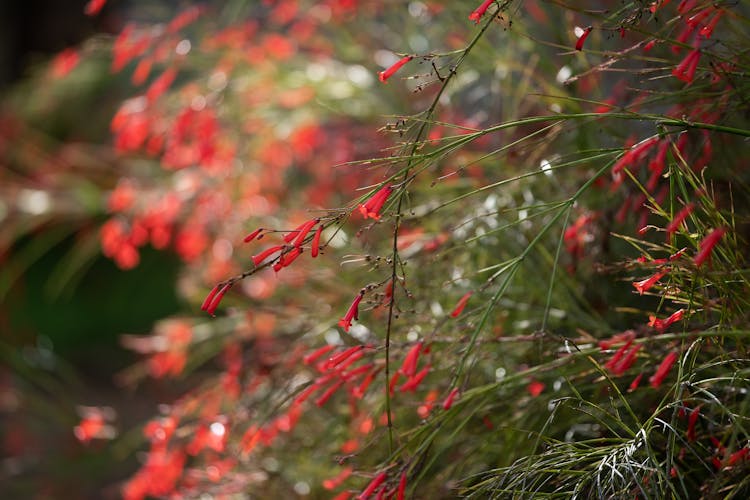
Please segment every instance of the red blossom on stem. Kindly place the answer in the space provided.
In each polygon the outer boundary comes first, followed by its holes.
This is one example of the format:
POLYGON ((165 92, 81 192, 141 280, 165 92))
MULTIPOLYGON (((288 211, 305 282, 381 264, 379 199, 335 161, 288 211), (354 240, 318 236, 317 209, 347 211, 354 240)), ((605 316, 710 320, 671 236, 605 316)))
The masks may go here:
POLYGON ((215 311, 217 308, 226 292, 232 287, 232 283, 227 283, 223 285, 216 285, 209 293, 202 304, 201 309, 207 312, 211 315, 214 316, 215 311))
POLYGON ((324 480, 322 484, 323 488, 329 490, 333 490, 337 488, 350 476, 353 471, 353 467, 345 467, 340 473, 333 478, 324 480))
POLYGON ((308 365, 312 363, 335 348, 335 345, 328 345, 319 348, 307 355, 303 358, 303 362, 308 365))
POLYGON ((406 376, 409 377, 413 376, 416 372, 418 362, 419 354, 422 348, 422 342, 419 342, 412 347, 407 354, 399 371, 406 376))
POLYGON ((325 404, 336 391, 344 384, 344 380, 339 380, 329 387, 315 402, 316 406, 321 407, 325 404))
POLYGON ((710 21, 704 26, 703 26, 699 32, 700 35, 706 38, 710 38, 716 26, 722 15, 723 11, 719 9, 710 21))
POLYGON ((319 252, 320 239, 322 234, 323 226, 321 225, 317 229, 312 241, 311 252, 311 257, 314 258, 318 256, 319 252))
POLYGON ((278 252, 282 251, 285 247, 281 245, 277 245, 267 249, 256 255, 251 257, 253 263, 256 267, 260 265, 263 261, 271 255, 278 252))
POLYGON ((296 247, 300 247, 302 244, 305 238, 315 224, 319 223, 318 219, 314 219, 307 222, 300 226, 298 234, 294 240, 293 245, 296 247))
POLYGON ((628 392, 632 392, 637 389, 642 379, 644 374, 643 373, 639 373, 631 383, 628 388, 628 392))
POLYGON ((684 314, 684 310, 680 309, 665 319, 660 319, 653 315, 649 315, 649 321, 648 325, 655 328, 661 333, 662 333, 672 324, 682 319, 684 314))
POLYGON ((452 407, 453 403, 459 392, 459 388, 453 388, 442 404, 444 410, 448 410, 452 407))
POLYGON ((694 262, 696 266, 700 267, 704 262, 710 258, 713 249, 727 231, 725 228, 717 228, 710 233, 700 242, 699 251, 694 258, 694 262))
POLYGON ((664 276, 668 273, 668 270, 664 270, 656 273, 650 277, 640 281, 632 282, 633 286, 637 289, 640 295, 647 291, 655 284, 664 276))
POLYGON ((678 355, 676 351, 671 351, 663 360, 657 369, 654 375, 650 377, 649 381, 651 386, 654 388, 658 388, 666 377, 674 364, 678 360, 678 355))
POLYGON ((605 367, 609 369, 614 371, 615 366, 616 366, 625 354, 632 344, 635 338, 630 338, 624 345, 620 347, 605 365, 605 367))
POLYGON ((615 375, 621 375, 624 373, 633 365, 637 358, 637 354, 642 347, 642 344, 637 344, 630 349, 627 353, 624 358, 611 369, 615 375))
POLYGON ((345 315, 339 321, 339 326, 344 329, 345 332, 348 332, 350 327, 352 323, 352 319, 358 319, 358 307, 364 295, 362 290, 355 298, 349 308, 345 315))
POLYGON ((575 47, 576 51, 581 51, 583 47, 583 45, 585 41, 588 37, 593 29, 593 26, 589 26, 582 30, 582 31, 576 42, 575 47))
POLYGON ((387 472, 381 472, 375 477, 361 493, 357 498, 360 500, 364 500, 368 499, 385 480, 387 477, 387 472))
POLYGON ((454 318, 458 317, 461 314, 473 292, 470 291, 463 295, 459 300, 456 305, 454 309, 451 313, 450 316, 454 318))
POLYGON ((359 399, 361 399, 364 395, 377 374, 381 369, 381 367, 376 367, 364 377, 362 381, 353 391, 353 396, 359 399))
POLYGON ((469 15, 469 19, 473 21, 476 24, 478 24, 483 16, 484 16, 489 7, 495 0, 486 0, 469 15))
POLYGON ((675 215, 666 228, 666 232, 668 236, 675 233, 679 229, 686 218, 691 214, 695 207, 695 204, 691 202, 680 210, 675 215))
POLYGON ((427 365, 415 375, 407 380, 399 389, 400 392, 414 391, 420 384, 429 372, 431 366, 427 365))
POLYGON ((692 83, 698 64, 702 52, 698 49, 694 49, 688 54, 672 72, 673 76, 687 83, 692 83))
POLYGON ((614 165, 612 169, 613 174, 617 175, 625 168, 638 161, 642 158, 649 149, 659 142, 659 138, 655 136, 646 139, 632 146, 614 165))
POLYGON ((246 243, 250 242, 254 240, 262 233, 263 229, 264 228, 259 228, 254 231, 245 237, 243 240, 246 243))
POLYGON ((326 369, 330 369, 334 368, 342 363, 347 360, 351 356, 365 348, 365 345, 357 345, 349 348, 333 356, 327 361, 325 365, 326 369))
POLYGON ((599 345, 600 349, 604 350, 609 349, 615 344, 622 342, 626 342, 634 338, 635 338, 635 332, 632 330, 627 330, 627 331, 614 335, 610 339, 604 340, 599 341, 599 345))
POLYGON ((281 255, 278 262, 273 266, 274 271, 278 272, 281 269, 290 265, 301 255, 302 251, 301 247, 295 247, 290 251, 286 253, 281 255))
POLYGON ((385 203, 393 190, 390 186, 384 186, 363 204, 358 207, 364 218, 371 218, 376 220, 380 220, 380 212, 385 203))
POLYGON ((398 486, 396 500, 405 500, 405 493, 407 482, 407 471, 404 471, 401 476, 398 486))
POLYGON ((385 70, 378 73, 379 79, 381 82, 386 83, 388 79, 407 63, 412 60, 414 56, 409 55, 402 58, 398 61, 385 70))

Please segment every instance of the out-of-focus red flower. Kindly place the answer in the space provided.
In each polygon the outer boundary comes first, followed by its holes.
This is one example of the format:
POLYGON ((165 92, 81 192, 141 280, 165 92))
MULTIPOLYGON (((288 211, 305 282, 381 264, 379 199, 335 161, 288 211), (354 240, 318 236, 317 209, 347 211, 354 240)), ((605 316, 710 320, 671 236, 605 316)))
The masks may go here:
POLYGON ((80 61, 80 55, 74 48, 67 48, 59 53, 52 61, 50 71, 51 76, 58 79, 66 76, 76 67, 77 67, 80 61))
POLYGON ((707 235, 700 243, 699 250, 694 259, 695 265, 699 267, 709 259, 714 248, 727 231, 725 228, 717 228, 707 235))
POLYGON ((649 381, 651 386, 655 388, 658 388, 666 377, 674 364, 678 360, 678 355, 676 351, 672 351, 667 354, 659 366, 654 374, 650 377, 649 381))
POLYGON ((527 390, 532 397, 537 397, 543 392, 545 388, 545 384, 540 381, 533 380, 527 385, 527 390))
POLYGON ((450 315, 452 318, 456 318, 461 314, 468 302, 472 294, 471 290, 462 296, 457 303, 450 315))
POLYGON ((104 6, 106 4, 106 0, 90 0, 86 5, 84 9, 84 13, 89 16, 94 16, 98 14, 104 6))

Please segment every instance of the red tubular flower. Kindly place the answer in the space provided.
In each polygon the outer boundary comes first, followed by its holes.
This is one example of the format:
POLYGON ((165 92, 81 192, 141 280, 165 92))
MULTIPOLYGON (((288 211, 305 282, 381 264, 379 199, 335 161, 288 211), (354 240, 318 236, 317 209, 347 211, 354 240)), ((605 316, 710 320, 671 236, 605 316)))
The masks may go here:
POLYGON ((461 314, 473 292, 470 291, 465 294, 459 300, 456 305, 454 309, 451 313, 450 316, 454 318, 458 317, 461 314))
POLYGON ((220 288, 215 294, 205 310, 209 315, 213 316, 221 301, 226 292, 232 287, 232 283, 227 283, 220 288))
POLYGON ((359 206, 359 210, 363 214, 364 218, 371 218, 377 220, 380 218, 380 212, 383 206, 392 192, 394 190, 389 186, 384 186, 363 204, 359 206))
POLYGON ((315 224, 319 223, 318 219, 313 219, 300 226, 299 232, 294 240, 293 246, 299 247, 303 244, 304 239, 315 224))
POLYGON ((413 376, 416 372, 418 362, 419 354, 422 348, 422 342, 418 342, 409 350, 399 371, 406 376, 409 377, 413 376))
POLYGON ((679 14, 684 14, 689 11, 693 9, 696 3, 696 0, 682 0, 678 6, 677 10, 679 14))
POLYGON ((688 419, 688 424, 686 434, 688 441, 692 442, 696 440, 695 426, 700 416, 700 405, 693 409, 688 419))
POLYGON ((283 253, 279 261, 280 267, 287 267, 293 263, 302 253, 302 249, 300 247, 296 247, 284 255, 283 253))
POLYGON ((723 11, 718 9, 716 13, 713 17, 705 26, 703 26, 699 32, 700 35, 706 38, 710 38, 716 26, 722 15, 723 11))
POLYGON ((669 272, 665 270, 656 273, 650 277, 643 280, 631 283, 638 291, 641 296, 645 291, 647 291, 665 275, 669 272))
POLYGON ((389 383, 389 391, 392 395, 393 394, 395 387, 399 380, 401 376, 401 372, 397 371, 392 375, 390 382, 389 383))
POLYGON ((316 406, 321 407, 327 402, 330 398, 343 384, 345 380, 339 380, 329 387, 315 402, 316 406))
POLYGON ((615 366, 616 366, 625 354, 632 344, 635 338, 630 338, 624 345, 620 347, 605 365, 605 367, 609 369, 614 371, 615 366))
POLYGON ((353 467, 345 467, 338 475, 333 478, 324 480, 322 484, 323 487, 328 490, 333 490, 337 488, 350 476, 353 471, 353 467))
POLYGON ((306 221, 295 228, 294 230, 290 231, 284 235, 283 239, 285 243, 291 243, 298 235, 311 221, 306 221))
POLYGON ((613 174, 618 174, 626 167, 640 160, 643 155, 652 147, 659 142, 659 138, 655 136, 646 139, 632 146, 615 164, 612 170, 613 174))
POLYGON ((206 311, 211 303, 213 299, 218 292, 221 287, 221 285, 216 285, 209 293, 205 298, 201 306, 201 310, 206 311))
POLYGON ((702 52, 698 49, 694 49, 688 54, 672 72, 673 76, 687 83, 692 83, 698 64, 702 52))
POLYGON ((312 363, 335 348, 336 347, 332 345, 328 345, 319 348, 307 355, 303 358, 303 362, 308 365, 312 363))
POLYGON ((399 389, 400 392, 413 391, 417 388, 429 372, 431 366, 427 365, 415 375, 407 380, 399 389))
POLYGON ((643 377, 643 373, 639 373, 631 383, 628 388, 628 392, 632 392, 637 389, 643 377))
POLYGON ((347 378, 342 371, 346 370, 350 366, 358 361, 363 357, 364 357, 364 353, 360 350, 352 355, 347 359, 337 366, 337 371, 340 375, 342 379, 346 380, 347 378))
POLYGON ((676 232, 680 227, 686 218, 691 214, 695 207, 695 204, 691 202, 679 211, 675 215, 666 228, 667 235, 670 235, 676 232))
POLYGON ((251 257, 253 263, 256 267, 259 265, 267 258, 271 255, 284 249, 283 245, 277 245, 267 249, 256 255, 251 257))
POLYGON ((259 228, 254 231, 245 237, 243 240, 246 243, 250 242, 254 240, 260 235, 263 230, 263 228, 259 228))
POLYGON ((385 70, 378 73, 379 79, 381 82, 386 83, 388 79, 407 63, 413 59, 413 56, 409 55, 402 58, 398 61, 385 70))
POLYGON ((442 405, 444 410, 449 410, 452 406, 455 399, 459 392, 458 388, 453 388, 449 394, 444 401, 442 405))
MULTIPOLYGON (((347 362, 343 364, 339 367, 340 377, 345 380, 348 381, 355 377, 356 377, 369 371, 373 368, 374 364, 370 363, 354 368, 347 372, 342 371, 347 367, 355 362, 363 356, 363 353, 360 352, 361 356, 352 356, 347 362)), ((354 393, 353 389, 351 392, 354 393)))
POLYGON ((339 326, 344 329, 345 332, 348 332, 350 327, 351 327, 352 319, 358 319, 358 307, 365 293, 360 292, 355 298, 349 308, 345 315, 339 321, 339 326))
POLYGON ((628 330, 612 336, 610 339, 599 341, 599 345, 600 349, 604 350, 609 349, 614 345, 621 342, 626 342, 634 338, 635 338, 635 331, 631 330, 628 330))
POLYGON ((578 51, 582 50, 583 45, 585 41, 586 40, 593 29, 593 26, 589 26, 582 30, 582 32, 580 36, 579 36, 575 46, 575 49, 578 51))
POLYGON ((495 0, 486 0, 470 14, 469 19, 473 21, 477 25, 481 19, 485 14, 489 7, 495 0))
POLYGON ((699 267, 707 260, 710 258, 713 249, 726 232, 726 228, 717 228, 707 235, 701 242, 699 246, 699 250, 694 259, 695 265, 699 267))
POLYGON ((675 260, 682 256, 687 250, 687 247, 686 247, 684 248, 683 248, 677 252, 669 256, 668 260, 670 261, 670 262, 675 260))
POLYGON ((651 386, 655 388, 658 388, 666 377, 674 364, 677 361, 678 357, 677 353, 674 351, 669 352, 657 369, 654 375, 650 377, 649 381, 651 386))
POLYGON ((662 333, 672 324, 682 319, 684 314, 684 310, 680 309, 674 313, 664 320, 660 319, 653 315, 649 315, 649 321, 648 325, 653 327, 662 333))
POLYGON ((356 353, 364 349, 365 345, 357 345, 349 348, 333 356, 327 361, 325 365, 328 370, 334 368, 345 361, 350 357, 356 353))
POLYGON ((613 367, 612 370, 615 375, 621 375, 627 371, 634 363, 638 352, 641 348, 643 344, 637 344, 630 349, 622 360, 613 367))
POLYGON ((317 229, 312 241, 311 252, 311 257, 314 258, 318 256, 319 252, 320 239, 322 234, 323 226, 321 225, 317 229))
POLYGON ((377 374, 381 369, 381 367, 375 367, 371 372, 367 374, 359 385, 353 390, 353 394, 355 398, 361 399, 364 395, 377 374))
POLYGON ((396 499, 399 500, 405 500, 405 493, 407 482, 407 471, 404 471, 401 476, 397 490, 397 494, 396 499))
POLYGON ((750 448, 744 447, 733 453, 729 457, 727 461, 727 466, 733 466, 739 461, 745 458, 750 452, 750 448))
POLYGON ((387 476, 386 472, 381 472, 373 479, 357 498, 360 500, 365 500, 371 496, 376 490, 385 480, 387 476))
POLYGON ((301 393, 297 395, 293 401, 292 405, 299 405, 305 402, 313 392, 317 391, 321 387, 316 384, 312 384, 304 389, 301 393))

